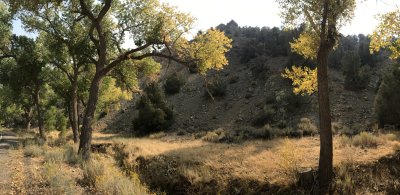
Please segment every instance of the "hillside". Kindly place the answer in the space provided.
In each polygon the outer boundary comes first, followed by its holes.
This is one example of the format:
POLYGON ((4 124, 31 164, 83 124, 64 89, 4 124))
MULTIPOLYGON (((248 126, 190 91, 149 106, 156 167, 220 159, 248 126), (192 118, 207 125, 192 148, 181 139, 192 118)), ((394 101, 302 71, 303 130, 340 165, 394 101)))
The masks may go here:
MULTIPOLYGON (((268 97, 278 98, 279 94, 293 99, 294 105, 288 109, 283 105, 278 105, 279 109, 287 109, 283 111, 276 114, 280 117, 270 125, 277 126, 283 123, 290 127, 295 127, 301 118, 310 118, 315 124, 317 120, 317 102, 315 94, 310 96, 291 95, 292 87, 288 79, 284 79, 281 75, 284 69, 298 63, 307 65, 308 61, 302 59, 298 60, 291 54, 272 56, 269 51, 253 56, 245 62, 241 62, 243 58, 243 51, 248 47, 246 35, 233 37, 234 47, 228 55, 229 64, 221 71, 209 71, 205 77, 192 73, 185 66, 164 60, 160 60, 163 67, 157 78, 162 89, 166 79, 176 72, 186 82, 178 94, 166 95, 168 104, 172 106, 175 114, 175 120, 173 125, 167 132, 178 132, 182 134, 216 130, 220 128, 232 132, 248 131, 261 126, 253 124, 254 120, 263 112, 268 97), (217 97, 213 100, 205 97, 205 80, 212 80, 216 78, 226 84, 226 94, 222 97, 217 97)), ((339 125, 348 127, 357 126, 358 130, 371 130, 374 120, 373 106, 376 93, 383 70, 392 62, 388 60, 382 60, 371 66, 370 79, 366 89, 356 91, 345 89, 345 77, 341 69, 335 68, 333 64, 329 70, 331 107, 332 113, 332 121, 339 125)), ((99 122, 98 129, 114 132, 133 132, 132 121, 138 115, 134 105, 140 96, 136 96, 131 102, 125 102, 121 110, 111 114, 99 122)), ((141 86, 145 86, 150 80, 144 79, 141 86)), ((344 45, 348 41, 351 37, 344 39, 344 45)), ((288 104, 291 102, 284 102, 280 104, 288 104)), ((311 61, 309 65, 314 65, 311 61)))

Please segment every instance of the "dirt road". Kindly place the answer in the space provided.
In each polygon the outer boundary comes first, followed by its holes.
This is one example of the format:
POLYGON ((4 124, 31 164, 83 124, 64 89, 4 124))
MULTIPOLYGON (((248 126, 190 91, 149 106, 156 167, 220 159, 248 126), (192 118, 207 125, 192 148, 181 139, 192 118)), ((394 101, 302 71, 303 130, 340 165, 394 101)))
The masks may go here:
POLYGON ((10 153, 10 149, 17 144, 18 144, 18 139, 14 133, 7 131, 0 131, 0 194, 11 194, 11 189, 12 183, 11 179, 12 175, 12 171, 11 165, 12 159, 10 153))

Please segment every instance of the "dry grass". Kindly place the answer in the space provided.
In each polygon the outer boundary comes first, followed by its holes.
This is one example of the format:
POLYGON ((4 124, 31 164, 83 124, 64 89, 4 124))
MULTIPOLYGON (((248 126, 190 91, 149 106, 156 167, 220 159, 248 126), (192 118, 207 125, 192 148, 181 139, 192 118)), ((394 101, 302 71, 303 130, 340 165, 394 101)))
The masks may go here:
POLYGON ((29 145, 24 148, 24 156, 29 157, 37 157, 42 155, 43 154, 43 150, 42 147, 41 147, 37 145, 29 145))
POLYGON ((285 139, 282 145, 278 151, 278 155, 280 159, 278 164, 283 174, 287 176, 287 179, 288 183, 295 183, 298 179, 298 175, 301 163, 303 160, 304 156, 298 148, 296 148, 296 145, 288 139, 285 139))
POLYGON ((102 194, 124 195, 137 194, 149 194, 149 191, 141 184, 137 178, 131 179, 127 177, 117 168, 112 160, 107 158, 98 156, 94 156, 93 159, 83 164, 82 168, 84 177, 83 180, 91 186, 95 188, 96 192, 102 194))
MULTIPOLYGON (((284 144, 283 139, 247 141, 241 144, 213 143, 197 139, 180 138, 172 136, 163 137, 162 140, 143 138, 119 138, 112 135, 97 134, 94 134, 94 142, 122 143, 126 145, 126 150, 129 151, 137 157, 142 156, 146 158, 162 155, 168 156, 179 160, 179 162, 184 164, 191 163, 199 163, 205 167, 210 167, 218 172, 212 172, 213 176, 219 174, 223 178, 229 177, 253 179, 259 181, 267 180, 273 183, 285 183, 286 177, 282 176, 283 169, 279 166, 280 158, 278 152, 284 144)), ((305 154, 304 159, 299 165, 301 167, 317 167, 319 154, 319 137, 305 137, 300 139, 290 139, 287 141, 292 143, 299 153, 305 154)), ((373 162, 382 157, 394 153, 394 146, 396 142, 388 141, 383 143, 374 148, 369 148, 367 151, 359 147, 351 147, 355 163, 366 163, 373 162)), ((334 165, 337 166, 347 159, 346 154, 343 152, 346 148, 341 145, 339 136, 334 136, 334 165)))
POLYGON ((43 176, 45 180, 49 185, 50 190, 51 194, 61 194, 74 195, 78 193, 77 187, 73 177, 72 177, 67 173, 65 171, 61 165, 60 163, 45 163, 43 169, 43 176))

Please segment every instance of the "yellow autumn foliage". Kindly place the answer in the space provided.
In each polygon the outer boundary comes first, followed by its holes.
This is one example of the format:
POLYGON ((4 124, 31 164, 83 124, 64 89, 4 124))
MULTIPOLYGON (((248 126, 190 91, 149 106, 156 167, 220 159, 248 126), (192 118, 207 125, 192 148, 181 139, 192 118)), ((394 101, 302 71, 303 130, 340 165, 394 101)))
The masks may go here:
POLYGON ((295 41, 290 43, 291 48, 292 52, 297 53, 303 56, 304 58, 313 60, 316 59, 319 46, 320 39, 315 33, 307 32, 303 32, 295 41))
POLYGON ((197 66, 200 74, 204 74, 210 69, 214 69, 219 70, 229 63, 225 55, 232 47, 231 42, 233 41, 225 36, 224 32, 214 29, 210 29, 204 33, 200 33, 190 42, 184 39, 179 39, 176 44, 176 49, 178 54, 181 58, 188 59, 192 60, 197 66))
POLYGON ((297 96, 297 94, 306 95, 306 94, 310 95, 317 91, 317 86, 318 88, 317 81, 317 69, 312 69, 308 67, 298 67, 294 65, 291 69, 286 68, 282 74, 281 75, 282 77, 290 79, 294 88, 293 87, 293 91, 297 96))
POLYGON ((371 38, 370 49, 370 53, 377 52, 382 48, 388 48, 391 52, 390 59, 396 59, 400 57, 400 38, 399 40, 400 34, 400 8, 399 10, 393 11, 383 15, 378 16, 380 22, 379 24, 370 37, 371 38))

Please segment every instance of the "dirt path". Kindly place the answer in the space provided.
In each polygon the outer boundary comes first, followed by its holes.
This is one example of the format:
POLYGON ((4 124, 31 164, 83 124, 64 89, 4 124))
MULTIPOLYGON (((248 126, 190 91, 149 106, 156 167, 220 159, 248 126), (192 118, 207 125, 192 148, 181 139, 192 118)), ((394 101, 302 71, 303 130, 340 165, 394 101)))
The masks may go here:
POLYGON ((7 131, 0 131, 0 194, 12 194, 12 181, 13 171, 15 171, 13 168, 13 162, 14 162, 11 151, 10 149, 16 145, 18 144, 18 139, 14 133, 7 131))

